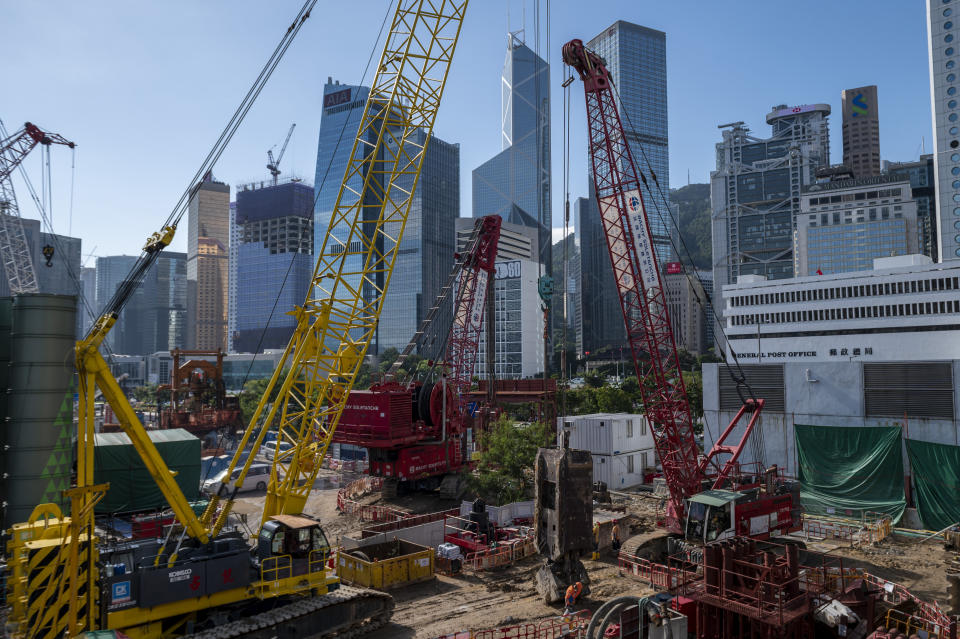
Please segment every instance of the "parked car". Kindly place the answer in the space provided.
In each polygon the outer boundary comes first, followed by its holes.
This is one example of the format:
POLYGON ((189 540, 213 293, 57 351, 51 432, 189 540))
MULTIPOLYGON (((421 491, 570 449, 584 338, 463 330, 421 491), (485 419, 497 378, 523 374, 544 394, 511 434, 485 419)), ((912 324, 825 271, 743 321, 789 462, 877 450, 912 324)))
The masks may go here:
MULTIPOLYGON (((253 490, 262 491, 266 490, 270 475, 271 465, 263 463, 254 463, 247 474, 239 491, 249 491, 253 490)), ((214 494, 218 489, 226 476, 226 470, 219 473, 214 477, 204 482, 202 490, 205 494, 214 494)), ((238 478, 243 468, 236 468, 231 476, 231 480, 238 478)))
POLYGON ((293 448, 293 444, 285 441, 286 442, 280 442, 279 445, 274 442, 264 443, 262 447, 264 456, 272 462, 277 452, 284 453, 293 448))

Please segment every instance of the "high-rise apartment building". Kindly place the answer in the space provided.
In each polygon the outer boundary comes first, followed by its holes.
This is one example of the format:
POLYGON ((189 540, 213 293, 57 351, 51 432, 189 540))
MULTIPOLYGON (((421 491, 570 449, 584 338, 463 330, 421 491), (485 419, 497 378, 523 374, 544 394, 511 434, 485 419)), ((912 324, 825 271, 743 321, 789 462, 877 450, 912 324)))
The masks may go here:
POLYGON ((640 186, 659 262, 663 264, 673 259, 670 237, 672 231, 669 184, 666 36, 664 32, 621 20, 616 22, 588 42, 587 46, 605 59, 620 101, 618 105, 627 141, 638 170, 647 176, 649 182, 640 186), (651 172, 656 175, 659 187, 652 180, 651 172))
POLYGON ((842 91, 842 120, 843 164, 851 170, 856 178, 864 178, 879 175, 881 169, 878 100, 877 95, 877 86, 871 85, 842 91))
POLYGON ((795 255, 796 261, 795 274, 799 277, 872 270, 874 259, 918 253, 917 203, 912 197, 909 180, 888 174, 873 177, 846 179, 814 184, 804 190, 801 203, 801 212, 797 219, 795 255))
POLYGON ((207 350, 227 348, 228 273, 230 185, 215 181, 209 176, 202 183, 190 201, 188 215, 187 286, 187 347, 207 350))
MULTIPOLYGON (((431 307, 453 264, 454 240, 454 220, 459 216, 459 145, 446 142, 434 136, 427 142, 425 132, 419 130, 417 142, 427 147, 416 193, 413 198, 391 278, 370 352, 378 354, 391 347, 401 349, 408 343, 431 307)), ((324 93, 314 190, 316 205, 314 216, 314 238, 317 251, 323 244, 363 112, 369 88, 343 85, 328 78, 324 93)), ((362 190, 362 176, 352 176, 340 205, 349 204, 349 199, 362 190)), ((333 229, 333 236, 346 241, 347 227, 333 229)), ((351 256, 348 270, 360 270, 359 256, 351 256)), ((401 188, 412 186, 412 176, 406 176, 396 184, 401 188)), ((386 226, 386 233, 399 232, 399 224, 386 226)), ((378 274, 376 285, 382 287, 384 274, 378 274)))
POLYGON ((917 206, 917 219, 919 251, 931 258, 934 262, 938 261, 937 214, 937 200, 934 186, 935 182, 934 163, 932 154, 921 155, 919 161, 911 162, 884 163, 884 172, 893 176, 909 180, 913 197, 917 206))
POLYGON ((728 126, 723 130, 723 141, 717 144, 717 169, 711 173, 711 207, 715 290, 720 291, 725 284, 735 282, 738 276, 752 274, 765 275, 769 280, 794 277, 793 233, 800 210, 800 198, 803 188, 816 182, 816 169, 829 163, 829 104, 815 104, 796 107, 776 106, 766 119, 772 128, 772 137, 763 139, 752 136, 742 121, 728 126))
POLYGON ((238 281, 236 293, 236 328, 231 341, 232 352, 254 353, 286 347, 296 325, 296 318, 287 314, 290 309, 303 304, 310 284, 313 268, 313 202, 314 190, 311 185, 292 181, 258 189, 254 184, 238 191, 236 205, 237 246, 230 249, 236 253, 235 269, 238 281))
POLYGON ((960 55, 960 6, 941 0, 927 0, 927 17, 931 102, 933 116, 935 189, 937 194, 937 211, 938 255, 941 262, 960 259, 960 234, 956 225, 960 220, 960 94, 960 83, 957 78, 960 55))
MULTIPOLYGON (((539 304, 528 303, 530 299, 538 301, 538 284, 540 265, 536 260, 538 235, 534 227, 503 222, 498 247, 494 287, 495 331, 495 374, 498 379, 517 379, 531 377, 542 373, 544 364, 543 315, 539 304)), ((480 330, 476 375, 482 379, 487 376, 486 341, 486 315, 480 330)), ((456 222, 458 250, 464 250, 474 227, 475 219, 459 218, 456 222)))
POLYGON ((538 260, 549 276, 551 270, 552 220, 550 185, 550 102, 549 65, 514 34, 508 34, 506 58, 501 79, 501 152, 475 169, 472 174, 472 213, 474 218, 495 214, 500 215, 505 222, 530 227, 537 231, 538 260))

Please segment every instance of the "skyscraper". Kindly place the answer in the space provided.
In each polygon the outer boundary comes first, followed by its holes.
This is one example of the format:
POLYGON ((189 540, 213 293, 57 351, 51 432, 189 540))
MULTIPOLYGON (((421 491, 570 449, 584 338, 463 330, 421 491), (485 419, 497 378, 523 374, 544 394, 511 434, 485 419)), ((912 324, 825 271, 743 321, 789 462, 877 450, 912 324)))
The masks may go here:
MULTIPOLYGON (((389 347, 401 348, 407 344, 430 308, 453 263, 454 241, 454 220, 459 216, 459 145, 448 143, 434 136, 428 143, 418 187, 413 199, 392 274, 392 284, 387 290, 375 336, 369 353, 381 353, 389 347)), ((314 240, 317 251, 323 244, 363 112, 369 88, 344 85, 329 79, 324 88, 324 99, 319 138, 315 184, 314 240)), ((340 206, 355 202, 355 194, 362 190, 362 176, 351 176, 340 206)), ((346 268, 359 271, 359 256, 349 256, 346 268)), ((412 187, 412 176, 399 177, 398 187, 412 187)), ((333 230, 333 236, 346 241, 346 226, 333 230)), ((374 275, 378 287, 383 285, 384 273, 374 275)), ((399 232, 398 224, 387 225, 386 232, 399 232)), ((426 133, 419 131, 417 143, 426 143, 426 133)), ((380 179, 376 173, 371 179, 380 179)))
POLYGON ((935 182, 934 163, 932 154, 920 155, 920 160, 913 162, 885 163, 884 171, 892 175, 909 179, 913 198, 917 204, 917 217, 919 249, 922 253, 928 256, 935 262, 939 261, 938 252, 937 213, 937 200, 934 186, 935 182))
POLYGON ((619 99, 618 106, 629 146, 638 170, 648 177, 648 185, 641 184, 641 190, 649 221, 658 260, 663 264, 674 259, 670 239, 673 226, 669 219, 670 213, 666 54, 666 33, 621 20, 616 22, 587 43, 588 47, 605 59, 619 99), (657 176, 659 190, 651 178, 651 171, 657 176))
POLYGON ((234 353, 235 343, 237 336, 237 311, 238 283, 237 271, 238 261, 238 252, 240 236, 240 228, 236 220, 236 201, 230 203, 229 216, 229 233, 230 243, 228 251, 228 300, 227 323, 227 347, 228 353, 234 353))
MULTIPOLYGON (((146 355, 184 346, 186 323, 186 254, 164 250, 144 276, 143 282, 134 292, 107 338, 110 349, 115 353, 129 355, 146 355)), ((97 259, 96 278, 96 302, 89 300, 94 312, 99 314, 128 275, 137 258, 133 256, 106 256, 97 259)))
POLYGON ((245 187, 237 193, 236 209, 237 241, 235 266, 239 285, 236 292, 236 330, 230 341, 233 352, 256 353, 268 349, 285 348, 296 325, 296 319, 286 313, 294 307, 302 305, 310 284, 313 267, 313 186, 293 181, 263 188, 245 187))
MULTIPOLYGON (((314 184, 314 251, 319 252, 324 244, 330 221, 356 138, 369 91, 367 87, 345 85, 328 77, 324 90, 323 104, 318 141, 317 163, 314 184)), ((350 178, 344 191, 342 205, 348 205, 357 202, 354 193, 361 193, 363 186, 363 175, 350 178)), ((333 237, 346 241, 349 228, 341 226, 333 230, 333 237)), ((349 256, 347 268, 352 271, 359 270, 359 256, 349 256)), ((371 137, 366 140, 373 145, 375 138, 371 137)))
MULTIPOLYGON (((534 227, 503 222, 497 254, 494 288, 495 336, 495 372, 498 379, 514 379, 527 378, 542 374, 544 366, 543 318, 539 305, 526 302, 530 300, 538 300, 539 265, 536 252, 538 236, 534 227)), ((486 314, 481 326, 475 375, 482 379, 487 378, 486 337, 486 314)), ((461 218, 456 221, 458 250, 464 250, 474 229, 475 219, 461 218)))
MULTIPOLYGON (((378 354, 391 347, 401 349, 408 343, 431 308, 453 265, 455 246, 455 221, 459 216, 459 145, 446 142, 434 136, 428 143, 418 187, 414 197, 392 274, 392 283, 386 294, 376 333, 376 350, 378 354)), ((452 309, 446 308, 434 319, 440 325, 447 326, 452 320, 452 309)), ((425 142, 426 134, 418 131, 418 143, 425 142)), ((399 230, 395 224, 389 225, 386 232, 391 233, 399 230)))
POLYGON ((626 342, 624 323, 615 279, 613 273, 604 232, 595 198, 577 198, 574 203, 574 227, 580 243, 580 279, 579 288, 581 328, 579 352, 581 356, 591 355, 595 356, 603 349, 621 345, 626 342))
POLYGON ((505 222, 537 229, 539 262, 547 275, 551 274, 552 222, 550 186, 550 116, 549 65, 514 34, 508 34, 507 51, 501 79, 501 152, 475 169, 472 174, 472 213, 475 218, 495 214, 500 215, 505 222))
POLYGON ((842 91, 842 118, 843 164, 851 170, 856 178, 862 178, 880 175, 880 146, 877 89, 876 85, 871 85, 842 91))
POLYGON ((80 319, 80 334, 85 335, 89 330, 94 320, 94 314, 98 312, 96 300, 96 271, 95 267, 82 267, 80 271, 83 299, 78 302, 78 308, 77 312, 80 319))
POLYGON ((713 249, 714 290, 719 294, 725 284, 734 283, 739 275, 760 274, 771 280, 794 277, 793 235, 799 213, 802 188, 815 182, 817 168, 829 163, 829 104, 814 104, 795 107, 777 106, 765 117, 772 130, 772 137, 764 139, 752 136, 742 121, 726 126, 723 131, 723 142, 717 144, 717 169, 711 173, 711 194, 713 249))
POLYGON ((953 42, 960 33, 955 24, 960 25, 960 9, 952 4, 941 0, 927 0, 927 17, 931 94, 934 136, 934 165, 937 205, 938 254, 940 261, 960 260, 960 235, 955 223, 960 221, 960 97, 957 93, 960 84, 957 80, 960 42, 953 42))
MULTIPOLYGON (((94 314, 99 315, 113 296, 117 289, 125 280, 136 262, 137 256, 110 256, 98 257, 96 261, 96 302, 94 308, 94 314)), ((131 304, 128 303, 120 315, 116 323, 106 337, 106 341, 109 349, 114 352, 121 352, 125 344, 124 337, 126 322, 131 304)))
POLYGON ((226 350, 227 343, 229 217, 230 189, 227 184, 215 181, 208 175, 189 202, 188 225, 187 280, 187 328, 186 335, 187 347, 207 350, 220 348, 226 350))

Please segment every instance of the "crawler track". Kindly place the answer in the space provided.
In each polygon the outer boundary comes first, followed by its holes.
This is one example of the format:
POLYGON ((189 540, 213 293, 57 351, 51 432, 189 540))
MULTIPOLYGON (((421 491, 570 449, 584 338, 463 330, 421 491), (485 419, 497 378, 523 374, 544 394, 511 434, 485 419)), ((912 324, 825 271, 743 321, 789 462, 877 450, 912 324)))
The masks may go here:
POLYGON ((371 590, 343 586, 327 595, 301 599, 274 609, 195 634, 189 635, 189 639, 275 639, 291 638, 319 639, 323 638, 352 639, 362 637, 389 622, 394 608, 394 600, 389 594, 371 590))

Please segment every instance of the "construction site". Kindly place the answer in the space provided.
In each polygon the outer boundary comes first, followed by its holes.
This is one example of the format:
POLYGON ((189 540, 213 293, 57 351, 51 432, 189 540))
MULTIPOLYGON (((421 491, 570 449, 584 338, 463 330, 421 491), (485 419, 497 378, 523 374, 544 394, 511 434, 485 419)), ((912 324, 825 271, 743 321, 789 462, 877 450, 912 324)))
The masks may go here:
MULTIPOLYGON (((684 376, 652 229, 653 205, 642 194, 662 192, 646 156, 635 157, 609 62, 577 38, 563 44, 564 90, 584 98, 589 146, 592 187, 626 337, 622 347, 640 398, 638 412, 571 414, 566 360, 558 376, 540 375, 498 380, 495 282, 506 221, 498 215, 477 216, 463 234, 431 309, 389 366, 369 357, 388 290, 408 283, 391 280, 447 81, 467 15, 467 0, 399 0, 389 16, 356 136, 339 142, 351 148, 334 207, 301 302, 279 311, 293 318, 292 334, 249 414, 227 386, 223 350, 170 348, 171 366, 147 400, 133 400, 115 370, 108 337, 163 253, 250 107, 317 4, 307 0, 168 217, 144 241, 131 269, 80 340, 75 339, 78 307, 75 297, 42 293, 10 178, 32 151, 75 146, 72 140, 28 122, 11 133, 0 125, 0 253, 11 296, 0 298, 0 460, 3 513, 0 620, 5 636, 20 638, 191 638, 627 639, 957 639, 960 605, 960 495, 956 490, 957 459, 908 436, 932 428, 922 407, 885 427, 853 424, 840 436, 821 425, 786 424, 783 398, 772 393, 769 370, 722 362, 703 367, 716 382, 697 407, 684 376), (358 373, 372 362, 373 376, 361 385, 358 373)), ((549 332, 553 282, 541 277, 538 288, 544 335, 549 332)), ((892 395, 915 382, 904 374, 880 389, 892 395)), ((293 126, 278 156, 268 154, 274 186, 293 126)), ((818 383, 804 364, 803 384, 818 383)), ((830 392, 853 394, 840 380, 830 392)))

